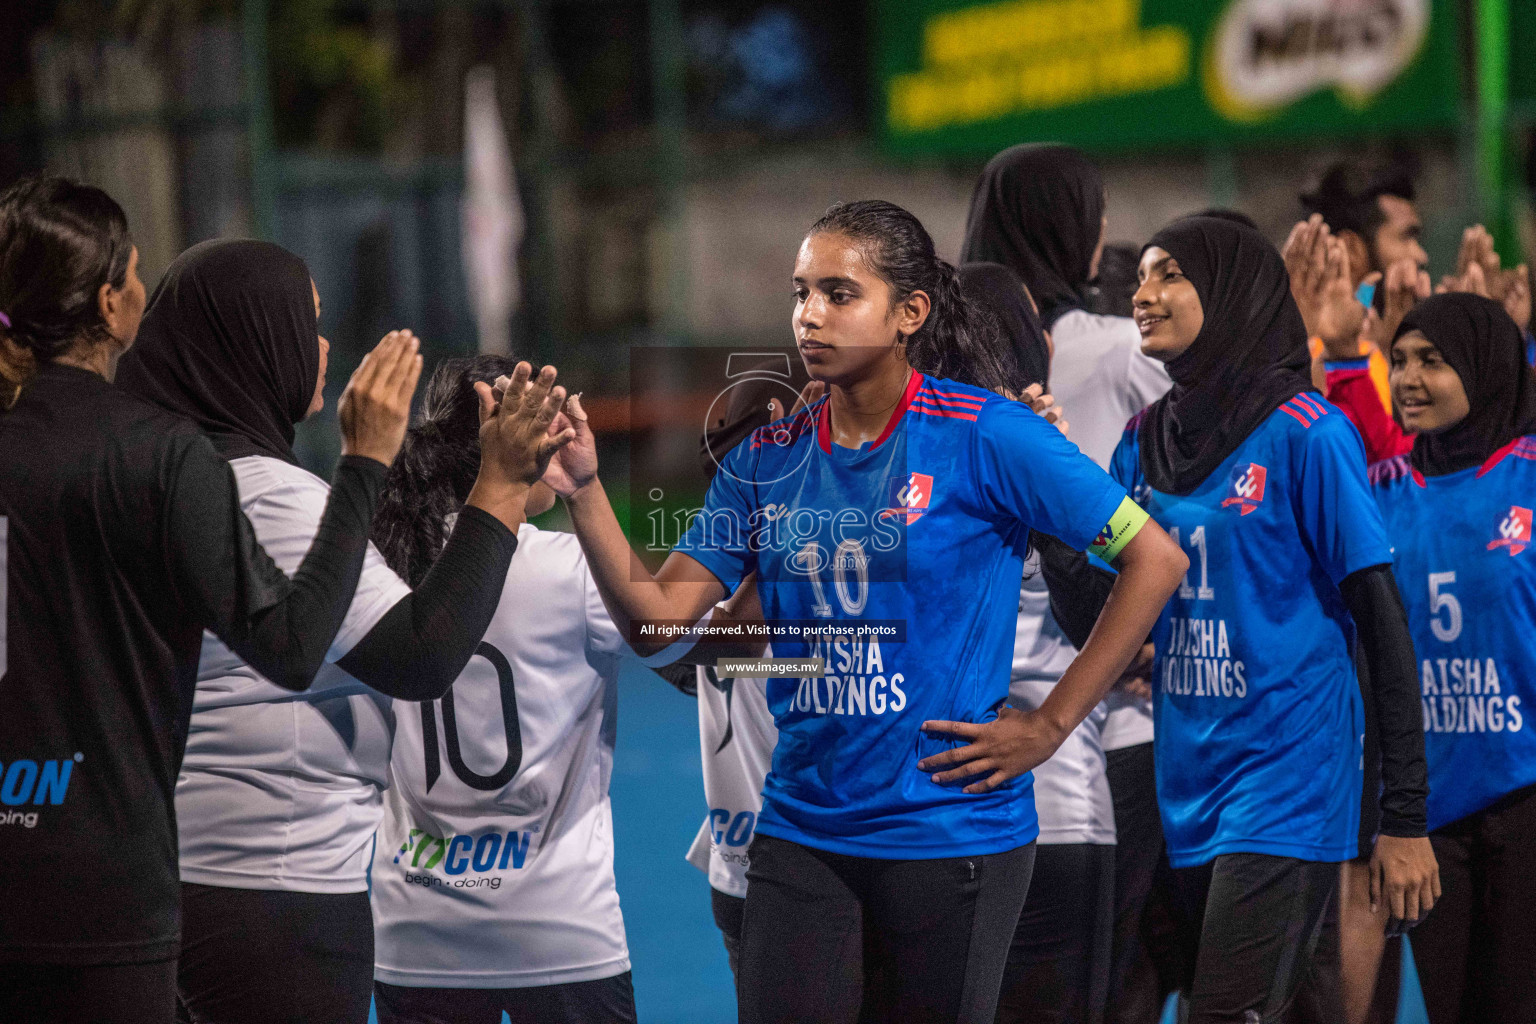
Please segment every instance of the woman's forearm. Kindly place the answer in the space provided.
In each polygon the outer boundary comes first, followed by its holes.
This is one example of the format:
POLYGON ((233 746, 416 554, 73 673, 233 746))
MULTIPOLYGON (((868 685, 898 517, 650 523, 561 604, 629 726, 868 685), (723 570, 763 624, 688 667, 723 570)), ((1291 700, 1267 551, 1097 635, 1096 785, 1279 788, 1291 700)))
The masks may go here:
POLYGON ((477 506, 466 506, 443 550, 415 591, 399 600, 338 663, 343 670, 391 698, 416 701, 436 700, 447 692, 476 651, 500 603, 510 562, 517 547, 517 536, 496 517, 477 506))
POLYGON ((601 482, 596 478, 566 498, 573 526, 587 560, 593 580, 616 627, 643 657, 666 647, 665 639, 655 643, 637 642, 631 624, 651 620, 684 620, 691 624, 724 595, 724 587, 712 577, 677 581, 659 580, 632 549, 613 512, 601 482))
POLYGON ((1115 562, 1118 573, 1102 612, 1078 655, 1038 710, 1065 738, 1106 695, 1140 649, 1188 568, 1188 558, 1156 523, 1148 521, 1115 562))

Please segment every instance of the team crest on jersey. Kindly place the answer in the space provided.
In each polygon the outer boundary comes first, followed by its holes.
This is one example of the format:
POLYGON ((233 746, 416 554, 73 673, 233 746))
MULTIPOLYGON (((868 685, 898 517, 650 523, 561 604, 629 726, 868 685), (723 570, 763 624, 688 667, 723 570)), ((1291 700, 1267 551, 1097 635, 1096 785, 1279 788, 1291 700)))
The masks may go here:
POLYGON ((1498 537, 1488 543, 1487 547, 1489 551, 1506 546, 1511 556, 1517 555, 1532 542, 1533 513, 1531 509, 1512 505, 1498 527, 1498 537))
POLYGON ((914 472, 910 474, 905 484, 894 485, 889 506, 880 513, 881 518, 890 518, 904 515, 906 523, 910 524, 915 521, 928 510, 933 490, 933 478, 928 475, 914 472))
POLYGON ((1249 463, 1235 470, 1230 484, 1228 496, 1222 501, 1222 507, 1238 505, 1240 515, 1245 516, 1255 510, 1264 499, 1266 485, 1267 471, 1265 467, 1256 463, 1249 463))

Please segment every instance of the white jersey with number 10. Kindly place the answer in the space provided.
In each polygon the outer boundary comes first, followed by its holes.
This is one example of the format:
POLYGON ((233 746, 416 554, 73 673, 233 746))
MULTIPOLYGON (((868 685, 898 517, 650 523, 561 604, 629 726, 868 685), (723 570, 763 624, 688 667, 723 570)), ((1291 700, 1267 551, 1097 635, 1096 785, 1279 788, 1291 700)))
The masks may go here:
POLYGON ((617 678, 627 646, 605 611, 575 536, 523 526, 498 610, 478 650, 446 696, 432 703, 395 702, 396 732, 384 823, 377 838, 372 873, 378 980, 408 987, 495 988, 544 986, 605 979, 630 968, 614 873, 609 791, 616 729, 617 678))

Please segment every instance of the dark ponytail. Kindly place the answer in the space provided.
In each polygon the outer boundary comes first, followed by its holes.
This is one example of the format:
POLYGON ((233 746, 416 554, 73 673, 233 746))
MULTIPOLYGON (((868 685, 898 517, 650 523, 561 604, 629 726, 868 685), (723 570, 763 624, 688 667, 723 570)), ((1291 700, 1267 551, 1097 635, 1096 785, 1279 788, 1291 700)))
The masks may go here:
POLYGON ((478 474, 480 462, 478 398, 472 385, 511 375, 518 361, 505 356, 484 355, 445 360, 435 369, 424 391, 422 408, 388 474, 380 504, 373 521, 372 538, 391 568, 415 588, 439 555, 446 540, 446 519, 463 505, 478 474))
POLYGON ((922 327, 905 340, 907 364, 933 377, 954 380, 991 390, 1004 388, 1018 392, 1024 385, 998 355, 997 326, 990 314, 964 297, 956 268, 938 257, 931 237, 915 216, 897 205, 876 199, 835 204, 811 228, 809 234, 839 233, 859 244, 871 269, 891 287, 896 303, 921 290, 930 299, 930 313, 922 327))
POLYGON ((120 206, 102 190, 52 175, 23 179, 0 194, 0 315, 0 411, 11 407, 39 364, 53 361, 81 341, 104 340, 106 325, 100 313, 98 294, 102 284, 124 287, 132 248, 126 216, 120 206))

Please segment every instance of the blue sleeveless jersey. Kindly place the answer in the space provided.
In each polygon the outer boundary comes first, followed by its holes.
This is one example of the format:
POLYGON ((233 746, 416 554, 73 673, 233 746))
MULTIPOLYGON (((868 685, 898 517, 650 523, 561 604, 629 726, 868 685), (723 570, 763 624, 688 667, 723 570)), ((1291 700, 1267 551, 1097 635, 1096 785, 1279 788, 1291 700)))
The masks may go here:
POLYGON ((779 731, 758 831, 828 851, 875 858, 920 859, 986 854, 1025 845, 1038 835, 1029 774, 986 794, 964 794, 961 784, 939 785, 916 766, 921 758, 961 744, 921 733, 923 720, 988 721, 1007 697, 1023 561, 1031 526, 1087 549, 1125 498, 1124 490, 1048 423, 1024 406, 976 388, 914 374, 882 437, 855 450, 831 444, 827 400, 757 431, 723 460, 705 505, 677 548, 707 567, 729 589, 755 570, 766 619, 813 620, 845 631, 830 639, 774 639, 775 657, 825 657, 823 677, 768 680, 767 697, 779 731))
POLYGON ((1154 710, 1157 789, 1170 860, 1174 867, 1195 866, 1224 853, 1251 852, 1325 862, 1355 857, 1362 781, 1363 708, 1353 662, 1354 626, 1337 586, 1358 569, 1392 561, 1380 519, 1367 482, 1363 445, 1355 429, 1339 409, 1307 392, 1279 406, 1192 494, 1177 497, 1150 489, 1139 468, 1138 419, 1131 421, 1112 459, 1111 472, 1182 546, 1192 563, 1185 581, 1170 601, 1155 629, 1154 710))
POLYGON ((1371 469, 1372 486, 1394 547, 1394 566, 1420 665, 1421 695, 1429 776, 1428 825, 1432 831, 1485 808, 1510 792, 1536 783, 1536 738, 1528 718, 1536 695, 1536 550, 1531 550, 1533 510, 1536 506, 1536 437, 1522 437, 1480 467, 1428 479, 1413 470, 1406 455, 1379 463, 1371 469))

